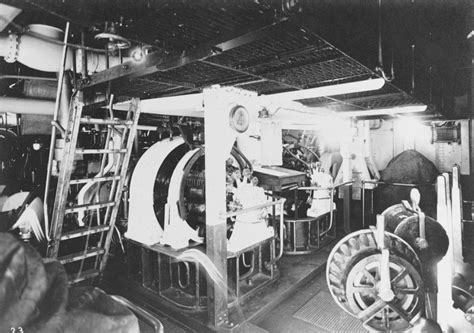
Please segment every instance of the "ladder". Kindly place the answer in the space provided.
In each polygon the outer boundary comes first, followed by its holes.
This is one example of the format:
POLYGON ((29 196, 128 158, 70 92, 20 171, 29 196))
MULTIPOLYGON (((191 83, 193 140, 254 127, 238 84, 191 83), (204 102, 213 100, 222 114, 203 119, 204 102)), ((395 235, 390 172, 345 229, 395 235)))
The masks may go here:
POLYGON ((46 257, 55 258, 65 266, 71 284, 75 283, 101 275, 104 271, 108 257, 116 220, 119 209, 125 179, 132 149, 137 130, 137 126, 140 113, 140 99, 132 99, 128 111, 124 120, 117 120, 112 113, 112 103, 110 103, 110 111, 111 115, 107 118, 94 118, 82 116, 84 108, 94 106, 85 104, 83 91, 78 91, 70 106, 68 127, 65 133, 64 144, 62 151, 54 205, 49 233, 50 237, 46 257), (106 127, 106 139, 100 149, 77 148, 79 129, 85 124, 106 127), (71 179, 74 162, 80 155, 93 154, 99 155, 100 165, 99 171, 93 178, 71 179), (90 196, 89 201, 79 204, 71 197, 71 193, 77 193, 81 187, 92 183, 96 190, 95 195, 90 196), (84 224, 67 223, 67 228, 63 228, 64 221, 73 214, 82 214, 87 217, 84 224), (100 199, 98 194, 100 186, 107 182, 110 189, 107 200, 100 199), (119 147, 110 147, 110 143, 114 134, 119 136, 119 147), (107 160, 113 157, 113 166, 108 171, 104 170, 107 160))

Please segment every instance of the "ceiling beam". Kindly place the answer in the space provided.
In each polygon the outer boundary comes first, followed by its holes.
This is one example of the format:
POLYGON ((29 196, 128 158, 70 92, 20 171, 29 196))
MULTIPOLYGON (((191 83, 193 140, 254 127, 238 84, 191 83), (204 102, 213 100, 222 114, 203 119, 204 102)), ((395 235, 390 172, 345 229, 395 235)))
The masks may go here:
POLYGON ((196 61, 203 60, 215 55, 238 47, 252 42, 265 37, 267 32, 277 25, 287 20, 285 16, 271 24, 255 30, 249 30, 243 33, 233 33, 232 36, 227 36, 219 40, 203 44, 199 47, 184 51, 178 54, 173 54, 168 56, 164 56, 160 53, 156 52, 146 55, 141 62, 130 60, 122 64, 94 74, 89 78, 78 83, 81 89, 88 88, 110 81, 126 77, 137 77, 178 68, 196 61))
POLYGON ((265 77, 261 75, 253 73, 247 72, 249 71, 239 69, 229 66, 219 64, 204 60, 200 61, 204 63, 206 63, 205 64, 228 70, 233 71, 237 73, 253 77, 257 79, 266 80, 266 81, 275 83, 280 84, 292 89, 298 89, 296 90, 302 89, 302 87, 287 83, 282 80, 277 80, 265 77))

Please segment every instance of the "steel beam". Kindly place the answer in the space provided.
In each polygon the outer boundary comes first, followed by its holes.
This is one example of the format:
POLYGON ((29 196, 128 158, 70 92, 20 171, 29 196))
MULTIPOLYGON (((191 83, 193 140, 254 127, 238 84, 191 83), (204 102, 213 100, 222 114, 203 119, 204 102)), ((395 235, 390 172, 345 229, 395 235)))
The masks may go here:
POLYGON ((282 80, 277 80, 269 78, 267 78, 262 75, 252 73, 245 70, 238 69, 233 67, 219 64, 204 60, 201 61, 201 62, 209 65, 228 70, 233 71, 237 73, 242 74, 253 77, 258 79, 283 85, 289 88, 299 90, 303 88, 301 87, 286 83, 282 80))
POLYGON ((250 30, 243 33, 235 33, 215 41, 203 44, 199 47, 176 54, 165 56, 156 52, 146 55, 143 61, 139 62, 132 60, 127 61, 122 64, 97 73, 93 75, 87 80, 83 80, 80 84, 80 88, 87 88, 95 86, 99 84, 125 77, 137 77, 178 68, 196 61, 206 59, 212 56, 241 46, 262 38, 266 36, 266 33, 276 25, 287 20, 284 16, 271 24, 256 30, 250 30))

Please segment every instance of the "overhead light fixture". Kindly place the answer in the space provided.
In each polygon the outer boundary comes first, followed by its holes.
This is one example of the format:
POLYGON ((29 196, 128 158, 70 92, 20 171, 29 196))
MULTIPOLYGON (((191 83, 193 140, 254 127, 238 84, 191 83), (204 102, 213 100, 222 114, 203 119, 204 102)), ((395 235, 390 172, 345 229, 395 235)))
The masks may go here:
POLYGON ((284 101, 298 100, 315 98, 327 96, 331 96, 354 93, 377 90, 384 86, 385 82, 384 78, 377 78, 373 79, 369 79, 361 81, 345 83, 327 86, 313 88, 267 95, 263 95, 260 97, 266 100, 266 101, 276 103, 284 101))
POLYGON ((107 51, 114 51, 118 49, 126 49, 131 46, 131 42, 126 38, 121 36, 119 33, 120 28, 122 24, 115 22, 105 22, 104 28, 103 32, 96 34, 95 37, 96 40, 102 40, 106 41, 107 51))
POLYGON ((354 111, 345 111, 337 112, 338 116, 343 117, 352 117, 371 116, 392 115, 401 114, 414 113, 425 112, 427 109, 427 105, 422 104, 418 105, 410 105, 388 108, 383 108, 366 110, 354 111))
POLYGON ((136 62, 138 62, 142 61, 143 57, 144 57, 144 53, 142 47, 136 47, 136 48, 132 50, 131 55, 132 59, 136 62))

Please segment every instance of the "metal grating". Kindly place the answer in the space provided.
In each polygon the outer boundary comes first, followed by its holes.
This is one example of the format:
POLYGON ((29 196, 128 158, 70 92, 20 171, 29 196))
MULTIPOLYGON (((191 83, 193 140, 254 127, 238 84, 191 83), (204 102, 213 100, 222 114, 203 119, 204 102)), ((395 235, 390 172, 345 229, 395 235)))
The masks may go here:
POLYGON ((336 332, 340 333, 344 332, 349 333, 367 332, 363 327, 361 322, 354 317, 351 316, 342 310, 334 301, 329 293, 324 291, 321 291, 312 298, 294 314, 295 318, 302 320, 330 332, 336 332))
POLYGON ((305 54, 314 50, 321 49, 327 45, 324 41, 309 33, 304 29, 291 22, 283 22, 266 33, 265 37, 216 56, 209 59, 209 61, 219 64, 230 66, 242 69, 246 69, 260 65, 263 65, 277 61, 283 61, 292 55, 305 54))
POLYGON ((277 26, 269 32, 265 38, 250 43, 213 57, 209 58, 207 62, 223 65, 261 77, 266 79, 283 83, 288 87, 303 88, 336 82, 341 80, 354 79, 363 76, 374 76, 373 72, 353 59, 347 56, 318 36, 291 22, 286 22, 277 26))
POLYGON ((388 108, 397 107, 405 105, 421 105, 423 104, 414 97, 408 94, 390 83, 386 83, 383 88, 378 91, 374 91, 342 95, 331 97, 324 97, 300 100, 300 102, 309 107, 324 107, 336 111, 345 111, 364 110, 388 108))
MULTIPOLYGON (((105 22, 121 22, 119 34, 131 39, 134 45, 152 45, 157 52, 146 71, 130 72, 125 80, 118 71, 106 73, 95 85, 112 79, 112 92, 117 95, 146 98, 184 94, 197 91, 212 84, 235 85, 264 94, 349 82, 379 76, 373 70, 368 68, 301 24, 305 21, 322 34, 326 30, 310 23, 315 20, 324 22, 325 6, 312 8, 308 2, 302 7, 311 7, 314 13, 310 21, 307 13, 302 16, 295 9, 284 9, 278 1, 269 0, 197 1, 174 1, 124 0, 118 5, 116 0, 102 0, 93 4, 86 0, 55 2, 43 0, 22 0, 28 6, 60 20, 68 20, 79 26, 87 26, 90 31, 102 31, 105 22), (159 68, 155 66, 170 59, 175 66, 163 66, 159 68)), ((387 92, 371 92, 359 95, 339 96, 304 102, 309 105, 328 107, 340 111, 388 107, 419 103, 414 98, 398 89, 394 88, 387 92)), ((363 40, 357 29, 348 35, 358 35, 350 41, 363 40)), ((360 55, 357 49, 346 43, 338 43, 360 55)), ((326 31, 325 36, 330 36, 335 42, 339 41, 338 37, 326 31)), ((94 40, 87 40, 88 44, 94 45, 94 40)), ((352 13, 353 9, 348 9, 348 14, 352 13)))
POLYGON ((365 68, 352 59, 347 57, 343 57, 322 62, 313 63, 302 66, 286 69, 270 73, 265 76, 271 79, 279 78, 285 78, 285 82, 304 88, 323 84, 332 84, 338 81, 350 79, 356 79, 369 76, 371 73, 365 68))
POLYGON ((143 78, 135 78, 133 79, 124 79, 114 82, 112 87, 114 94, 122 96, 137 96, 142 98, 144 97, 153 95, 157 93, 162 93, 168 91, 173 91, 177 89, 184 89, 178 85, 166 84, 157 81, 153 81, 143 78))
POLYGON ((180 2, 170 2, 154 11, 152 10, 130 26, 125 36, 134 39, 153 45, 156 45, 170 52, 189 49, 214 39, 219 36, 251 27, 263 26, 271 23, 274 18, 274 12, 255 2, 246 2, 238 1, 221 4, 211 2, 206 5, 199 2, 186 1, 180 2))
MULTIPOLYGON (((243 88, 256 91, 260 93, 272 93, 294 89, 298 89, 375 76, 373 72, 337 49, 316 35, 299 26, 287 21, 276 25, 266 31, 264 36, 243 45, 210 57, 202 61, 196 61, 177 68, 145 76, 145 81, 139 81, 134 85, 127 84, 129 93, 136 92, 143 93, 147 96, 164 96, 170 93, 170 87, 163 87, 158 83, 166 83, 188 88, 202 88, 211 84, 230 85, 237 85, 243 88), (148 83, 149 89, 145 88, 148 83)), ((171 91, 177 91, 174 87, 171 91)))
POLYGON ((146 77, 149 80, 160 82, 161 81, 167 82, 168 81, 178 81, 185 82, 196 87, 202 87, 207 85, 218 84, 228 85, 252 80, 255 78, 249 75, 244 75, 231 70, 221 68, 204 63, 198 62, 193 62, 193 63, 167 71, 160 72, 146 77))

